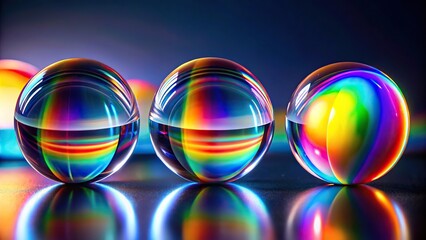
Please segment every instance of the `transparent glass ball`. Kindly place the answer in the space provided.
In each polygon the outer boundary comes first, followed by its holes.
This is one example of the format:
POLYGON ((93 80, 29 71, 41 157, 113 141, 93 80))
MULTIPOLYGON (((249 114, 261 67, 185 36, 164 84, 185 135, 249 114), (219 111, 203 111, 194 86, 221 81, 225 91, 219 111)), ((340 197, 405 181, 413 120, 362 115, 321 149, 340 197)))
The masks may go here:
POLYGON ((257 78, 245 68, 238 64, 229 60, 218 58, 200 58, 188 62, 180 66, 168 75, 159 88, 154 98, 149 117, 151 139, 157 155, 174 173, 188 180, 203 182, 229 182, 240 178, 252 170, 258 163, 267 150, 270 144, 274 127, 272 104, 266 91, 257 78))
POLYGON ((299 85, 293 94, 287 108, 286 129, 291 150, 299 163, 311 174, 327 182, 339 184, 348 184, 367 183, 379 178, 389 171, 398 161, 405 148, 409 132, 409 111, 402 92, 391 78, 377 69, 364 64, 348 62, 343 62, 325 66, 308 75, 299 85))
POLYGON ((22 152, 28 163, 41 174, 54 180, 69 183, 91 182, 100 180, 114 173, 127 161, 133 150, 137 140, 139 128, 139 113, 135 98, 130 88, 124 79, 113 69, 99 62, 87 59, 67 59, 55 63, 45 68, 35 75, 23 89, 17 103, 15 113, 15 129, 22 152))

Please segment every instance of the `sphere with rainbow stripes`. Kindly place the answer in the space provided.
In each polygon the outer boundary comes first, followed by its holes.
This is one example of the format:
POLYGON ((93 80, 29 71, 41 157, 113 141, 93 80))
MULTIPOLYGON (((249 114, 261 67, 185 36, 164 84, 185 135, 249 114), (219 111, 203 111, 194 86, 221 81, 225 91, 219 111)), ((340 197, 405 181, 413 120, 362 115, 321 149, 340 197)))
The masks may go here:
POLYGON ((383 176, 397 163, 405 148, 409 132, 409 111, 402 92, 393 80, 380 70, 364 64, 351 62, 342 62, 325 66, 308 75, 299 85, 293 94, 287 108, 286 123, 286 130, 290 147, 295 157, 304 169, 316 177, 330 183, 339 184, 354 184, 371 182, 383 176))
POLYGON ((239 64, 226 59, 209 57, 192 60, 178 67, 167 76, 159 88, 154 98, 149 117, 151 139, 156 153, 166 166, 178 175, 188 180, 211 183, 216 182, 229 182, 237 180, 251 171, 260 161, 271 143, 274 126, 272 104, 266 91, 257 78, 248 70, 239 64))
POLYGON ((74 183, 93 182, 106 178, 121 168, 130 156, 136 144, 139 130, 139 112, 135 97, 127 82, 112 68, 94 60, 75 58, 56 62, 43 69, 34 76, 23 89, 16 104, 14 124, 19 145, 26 160, 33 168, 43 175, 51 179, 67 183, 74 183))

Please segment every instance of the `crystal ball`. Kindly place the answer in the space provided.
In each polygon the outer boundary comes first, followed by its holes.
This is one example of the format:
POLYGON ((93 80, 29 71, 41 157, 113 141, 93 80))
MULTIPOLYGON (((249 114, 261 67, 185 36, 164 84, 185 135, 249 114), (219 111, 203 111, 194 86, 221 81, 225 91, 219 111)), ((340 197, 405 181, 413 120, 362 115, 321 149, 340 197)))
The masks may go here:
POLYGON ((203 182, 228 182, 236 180, 250 172, 259 162, 267 150, 271 142, 274 126, 272 104, 266 91, 257 78, 243 66, 229 60, 218 58, 200 58, 188 62, 178 67, 167 76, 155 94, 149 117, 151 139, 156 153, 166 166, 178 175, 188 180, 203 182))
POLYGON ((137 142, 139 127, 139 113, 135 98, 128 84, 115 70, 97 61, 86 59, 67 59, 55 63, 43 69, 34 76, 23 89, 16 105, 14 125, 20 147, 23 154, 28 163, 36 170, 43 175, 54 180, 69 183, 94 182, 107 177, 122 167, 131 154, 137 142))
POLYGON ((286 130, 290 147, 295 157, 305 170, 326 182, 338 184, 350 184, 367 183, 379 178, 389 171, 398 161, 406 145, 409 131, 409 111, 405 100, 401 91, 393 80, 384 73, 373 67, 359 63, 343 62, 325 66, 308 75, 299 85, 293 94, 287 108, 286 123, 286 130))
POLYGON ((22 155, 18 145, 14 130, 14 113, 16 102, 21 91, 30 78, 34 76, 38 72, 37 68, 27 63, 21 61, 9 59, 0 59, 0 111, 1 115, 0 120, 0 159, 4 158, 11 159, 21 159, 22 155))

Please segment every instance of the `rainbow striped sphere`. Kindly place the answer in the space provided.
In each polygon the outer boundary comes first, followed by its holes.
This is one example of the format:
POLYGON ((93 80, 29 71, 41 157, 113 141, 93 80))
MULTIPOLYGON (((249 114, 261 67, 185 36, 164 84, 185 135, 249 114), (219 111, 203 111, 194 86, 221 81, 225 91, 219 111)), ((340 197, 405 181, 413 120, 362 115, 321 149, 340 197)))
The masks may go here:
POLYGON ((139 113, 135 97, 126 81, 113 69, 99 62, 86 59, 67 59, 55 63, 45 68, 35 75, 22 90, 16 105, 14 125, 20 147, 24 156, 29 164, 41 174, 51 179, 67 183, 77 183, 98 181, 109 176, 122 167, 131 154, 136 144, 139 128, 139 113))
POLYGON ((303 168, 313 175, 329 183, 344 184, 351 184, 366 183, 376 180, 388 172, 398 161, 406 146, 409 130, 409 111, 405 100, 401 91, 391 78, 377 69, 364 64, 348 62, 343 62, 325 66, 313 72, 301 82, 292 96, 287 108, 286 125, 286 130, 290 147, 294 155, 303 168))
POLYGON ((151 139, 157 155, 173 172, 186 179, 201 182, 228 182, 236 180, 250 172, 258 163, 267 150, 271 142, 274 125, 272 104, 264 88, 254 75, 237 63, 222 58, 199 58, 183 64, 168 75, 159 88, 154 98, 149 117, 151 139))

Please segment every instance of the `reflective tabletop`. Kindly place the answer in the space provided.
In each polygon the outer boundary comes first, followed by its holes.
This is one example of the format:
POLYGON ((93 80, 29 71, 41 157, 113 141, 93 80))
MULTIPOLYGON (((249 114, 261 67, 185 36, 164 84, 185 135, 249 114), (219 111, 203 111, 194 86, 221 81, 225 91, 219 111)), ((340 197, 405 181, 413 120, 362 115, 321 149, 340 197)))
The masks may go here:
POLYGON ((187 182, 168 170, 155 155, 134 155, 121 170, 114 175, 97 184, 77 185, 60 184, 45 178, 32 169, 24 160, 14 160, 2 159, 0 165, 0 239, 223 239, 337 239, 341 238, 358 239, 417 239, 426 236, 424 227, 425 215, 426 158, 422 155, 404 155, 395 167, 384 177, 367 185, 347 186, 329 185, 313 177, 300 166, 289 152, 275 152, 267 154, 260 164, 248 175, 231 184, 204 185, 187 182))

